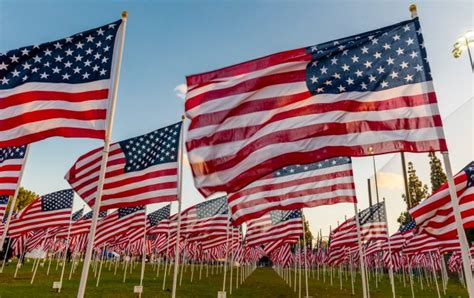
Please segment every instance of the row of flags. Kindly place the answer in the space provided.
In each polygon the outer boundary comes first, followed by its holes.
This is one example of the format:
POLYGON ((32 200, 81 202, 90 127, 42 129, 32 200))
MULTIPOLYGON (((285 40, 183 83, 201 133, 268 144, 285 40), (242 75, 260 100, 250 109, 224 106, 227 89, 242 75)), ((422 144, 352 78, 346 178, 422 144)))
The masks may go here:
MULTIPOLYGON (((0 132, 0 202, 3 206, 18 187, 29 144, 54 136, 104 139, 104 146, 81 155, 64 176, 72 188, 41 196, 15 215, 4 232, 15 238, 16 246, 25 247, 27 241, 61 235, 76 239, 69 244, 84 246, 89 228, 95 226, 95 215, 72 214, 73 197, 75 192, 90 206, 105 213, 92 231, 88 248, 110 246, 149 250, 154 244, 163 246, 166 241, 165 253, 174 253, 168 244, 198 243, 218 254, 243 242, 248 246, 241 247, 252 259, 267 253, 287 264, 289 257, 288 247, 297 242, 303 234, 303 208, 342 203, 357 203, 351 157, 398 152, 448 152, 419 21, 416 17, 390 26, 312 46, 278 53, 205 73, 188 76, 185 112, 190 121, 184 144, 180 144, 183 139, 184 120, 142 135, 110 144, 110 130, 115 102, 125 24, 123 19, 109 24, 48 43, 20 48, 0 54, 0 112, 4 115, 0 132), (146 216, 146 205, 182 200, 179 171, 185 148, 196 187, 205 198, 224 191, 226 196, 210 199, 170 216, 169 205, 146 216), (245 222, 248 227, 245 238, 237 227, 245 222)), ((429 243, 431 238, 441 241, 457 241, 457 229, 448 184, 409 212, 414 219, 413 228, 404 228, 389 238, 384 203, 376 204, 350 218, 331 232, 330 249, 339 257, 354 253, 361 242, 374 252, 381 249, 394 238, 396 252, 412 232, 411 243, 429 243)), ((471 164, 454 178, 465 228, 471 227, 473 165, 471 164)))

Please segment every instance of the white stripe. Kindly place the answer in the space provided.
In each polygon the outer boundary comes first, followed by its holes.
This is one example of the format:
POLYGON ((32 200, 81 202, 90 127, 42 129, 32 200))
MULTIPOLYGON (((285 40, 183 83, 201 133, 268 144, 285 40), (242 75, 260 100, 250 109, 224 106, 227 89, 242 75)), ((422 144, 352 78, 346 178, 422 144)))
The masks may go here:
MULTIPOLYGON (((292 142, 273 144, 260 149, 251 153, 243 160, 232 168, 202 176, 195 176, 195 185, 199 188, 208 186, 219 185, 224 182, 232 180, 236 175, 246 172, 249 168, 255 166, 255 161, 263 162, 270 158, 282 155, 289 152, 302 152, 313 151, 330 146, 347 146, 356 145, 361 146, 373 144, 374 140, 377 142, 406 141, 416 142, 422 140, 436 140, 444 138, 442 126, 433 128, 426 128, 414 130, 392 131, 370 131, 362 133, 348 134, 340 136, 330 136, 318 137, 292 142)), ((203 160, 203 158, 193 154, 188 154, 191 160, 203 160)), ((233 143, 228 143, 227 147, 233 147, 233 143)))
POLYGON ((94 100, 85 101, 79 102, 72 102, 57 100, 38 100, 33 102, 29 102, 18 106, 14 106, 3 109, 0 110, 0 120, 8 119, 28 112, 37 111, 45 111, 53 109, 59 109, 63 110, 81 112, 99 109, 107 109, 108 105, 108 99, 96 99, 94 100))
POLYGON ((113 204, 120 203, 130 203, 138 201, 146 200, 146 199, 164 196, 173 195, 177 195, 177 191, 175 187, 171 189, 165 189, 167 190, 162 189, 160 190, 142 193, 138 195, 133 195, 131 196, 114 199, 102 200, 101 202, 101 206, 104 207, 109 206, 113 204))
POLYGON ((110 79, 101 80, 85 83, 78 84, 58 83, 52 83, 32 82, 26 83, 11 89, 0 90, 0 98, 5 98, 9 96, 25 92, 34 91, 48 91, 59 92, 76 93, 89 91, 96 90, 109 89, 110 85, 110 79))
POLYGON ((51 119, 34 122, 29 122, 13 128, 6 130, 0 131, 0 140, 9 140, 14 139, 20 137, 24 137, 51 129, 64 127, 71 128, 77 128, 97 130, 105 130, 105 119, 95 120, 82 120, 72 119, 55 118, 51 119))
MULTIPOLYGON (((103 195, 111 195, 142 187, 149 186, 151 187, 158 184, 169 182, 175 182, 177 179, 177 175, 172 175, 174 176, 166 176, 156 177, 149 179, 144 180, 133 183, 128 183, 123 185, 119 187, 108 189, 104 189, 103 195)), ((121 200, 121 197, 116 199, 121 200)))

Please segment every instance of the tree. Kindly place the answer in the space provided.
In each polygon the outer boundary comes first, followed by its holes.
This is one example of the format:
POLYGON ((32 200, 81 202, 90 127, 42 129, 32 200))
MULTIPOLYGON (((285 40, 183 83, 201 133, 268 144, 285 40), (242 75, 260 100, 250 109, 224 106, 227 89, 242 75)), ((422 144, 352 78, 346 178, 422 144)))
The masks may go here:
POLYGON ((431 172, 430 171, 431 189, 432 193, 433 193, 442 185, 446 182, 447 182, 447 177, 443 169, 440 159, 438 159, 434 151, 429 153, 430 164, 430 168, 431 172))
MULTIPOLYGON (((20 187, 19 193, 15 204, 14 211, 17 212, 25 207, 38 197, 38 195, 32 191, 26 189, 22 187, 20 187)), ((14 197, 10 197, 7 208, 7 210, 9 210, 14 197)))
MULTIPOLYGON (((407 209, 410 209, 417 205, 424 199, 429 196, 428 187, 425 183, 424 185, 418 176, 417 177, 416 171, 414 167, 412 162, 408 162, 408 181, 409 201, 405 194, 401 194, 403 199, 407 205, 407 209)), ((408 224, 411 220, 410 214, 406 211, 401 213, 401 214, 397 221, 402 225, 408 224)))
MULTIPOLYGON (((309 224, 307 220, 305 218, 304 221, 304 226, 305 230, 306 244, 312 248, 312 244, 313 236, 309 227, 309 224)), ((303 245, 303 236, 301 236, 300 239, 300 245, 303 245)))

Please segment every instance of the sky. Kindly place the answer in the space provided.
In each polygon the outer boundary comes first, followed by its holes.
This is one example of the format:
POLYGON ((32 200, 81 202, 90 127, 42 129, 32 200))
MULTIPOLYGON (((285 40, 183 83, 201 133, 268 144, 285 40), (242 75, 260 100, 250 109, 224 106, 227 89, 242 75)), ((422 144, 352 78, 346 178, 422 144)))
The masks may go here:
MULTIPOLYGON (((115 141, 139 135, 178 121, 184 112, 185 76, 219 68, 281 51, 308 46, 390 25, 411 18, 408 8, 412 1, 156 1, 108 1, 49 1, 0 0, 0 52, 61 38, 117 20, 125 9, 129 13, 117 107, 112 138, 115 141)), ((453 42, 467 30, 474 29, 473 1, 447 1, 416 1, 442 117, 445 121, 446 134, 455 173, 474 158, 473 121, 473 80, 466 52, 457 60, 451 56, 453 42)), ((22 185, 40 195, 69 187, 63 176, 81 154, 102 145, 98 140, 52 138, 32 145, 22 185)), ((396 218, 405 207, 400 195, 403 189, 399 155, 376 156, 381 198, 386 196, 390 231, 397 229, 396 218)), ((354 216, 353 206, 348 203, 303 210, 314 235, 321 229, 324 236, 347 216, 354 216)), ((368 207, 367 179, 373 177, 372 158, 354 158, 355 183, 360 209, 368 207)), ((205 200, 195 190, 189 166, 185 165, 183 197, 183 208, 205 200)), ((408 154, 406 159, 413 160, 424 182, 429 183, 429 170, 425 154, 408 154)), ((74 209, 82 208, 80 200, 76 199, 74 209)), ((150 210, 160 207, 156 204, 150 210)), ((171 210, 176 211, 176 203, 171 210)))

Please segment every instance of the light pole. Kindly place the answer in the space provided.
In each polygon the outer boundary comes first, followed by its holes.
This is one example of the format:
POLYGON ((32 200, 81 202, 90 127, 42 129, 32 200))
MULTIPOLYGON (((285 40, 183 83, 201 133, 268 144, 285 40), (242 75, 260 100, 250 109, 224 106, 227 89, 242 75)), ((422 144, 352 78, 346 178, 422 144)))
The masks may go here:
POLYGON ((474 31, 471 30, 466 32, 463 36, 457 39, 453 46, 452 55, 453 53, 454 58, 459 58, 464 50, 467 50, 471 65, 472 72, 474 73, 474 64, 470 48, 471 45, 474 45, 474 31))

